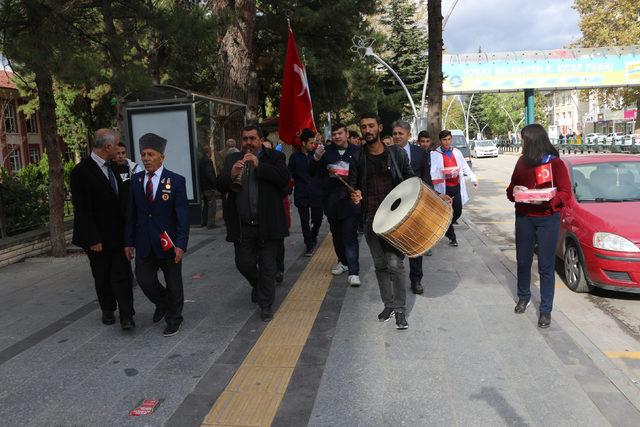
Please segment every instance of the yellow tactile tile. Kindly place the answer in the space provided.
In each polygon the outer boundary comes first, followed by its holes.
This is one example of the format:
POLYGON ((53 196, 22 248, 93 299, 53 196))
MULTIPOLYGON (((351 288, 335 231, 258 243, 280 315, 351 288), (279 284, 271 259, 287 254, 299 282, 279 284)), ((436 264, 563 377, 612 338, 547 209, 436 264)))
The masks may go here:
POLYGON ((329 273, 334 259, 330 236, 323 242, 283 302, 272 320, 265 328, 258 340, 234 375, 224 391, 219 397, 203 422, 202 426, 269 426, 273 421, 299 358, 319 311, 333 276, 329 273))
POLYGON ((617 352, 607 351, 609 352, 605 352, 605 354, 608 358, 617 359, 640 359, 640 352, 636 351, 627 351, 617 352))

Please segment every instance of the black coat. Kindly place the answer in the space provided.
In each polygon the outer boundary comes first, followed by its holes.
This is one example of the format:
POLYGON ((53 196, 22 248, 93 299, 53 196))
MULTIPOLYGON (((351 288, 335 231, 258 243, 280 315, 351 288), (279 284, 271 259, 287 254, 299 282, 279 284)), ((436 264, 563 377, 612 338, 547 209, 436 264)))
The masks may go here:
POLYGON ((415 176, 419 177, 428 185, 433 188, 433 186, 430 172, 431 166, 430 152, 426 151, 422 147, 415 145, 411 144, 410 147, 411 156, 410 159, 410 164, 415 176))
MULTIPOLYGON (((283 199, 288 193, 290 174, 286 164, 286 159, 283 153, 270 149, 263 148, 258 156, 259 164, 256 170, 256 178, 258 182, 258 226, 261 240, 279 240, 289 235, 287 222, 285 217, 283 199)), ((223 195, 223 215, 227 230, 227 241, 236 243, 241 240, 242 232, 242 227, 236 203, 236 193, 231 190, 232 179, 231 174, 231 168, 237 161, 243 158, 243 152, 228 154, 225 159, 222 171, 218 179, 218 189, 223 195)))
POLYGON ((323 207, 326 216, 331 219, 335 218, 339 219, 343 219, 351 215, 357 215, 360 211, 359 206, 352 203, 348 192, 346 186, 336 178, 331 176, 328 172, 327 166, 336 163, 340 161, 344 161, 351 164, 355 155, 361 150, 356 145, 349 144, 345 152, 341 156, 336 145, 332 144, 326 147, 326 151, 318 162, 311 156, 309 170, 310 176, 320 176, 322 187, 323 207))
MULTIPOLYGON (((360 190, 362 194, 362 200, 360 204, 362 205, 362 221, 365 222, 367 213, 367 194, 368 190, 367 183, 367 164, 366 145, 363 145, 361 150, 355 155, 350 167, 349 182, 356 190, 360 190)), ((415 176, 410 164, 409 159, 404 149, 396 145, 385 146, 385 151, 389 152, 388 170, 393 182, 394 187, 403 181, 407 179, 415 176)))
POLYGON ((309 171, 309 167, 313 154, 311 153, 306 154, 296 151, 290 156, 288 166, 293 179, 295 188, 294 193, 294 205, 297 207, 322 207, 322 197, 321 178, 318 176, 310 176, 309 171))
POLYGON ((216 186, 216 177, 214 169, 212 160, 205 156, 200 159, 199 164, 199 179, 200 189, 203 191, 215 190, 216 186))
POLYGON ((122 188, 122 182, 119 175, 115 174, 119 190, 118 195, 113 191, 108 180, 93 159, 89 156, 76 165, 71 173, 70 182, 74 212, 74 223, 72 243, 85 249, 101 242, 104 250, 122 249, 124 245, 124 234, 125 214, 123 210, 124 203, 121 198, 125 192, 122 188))

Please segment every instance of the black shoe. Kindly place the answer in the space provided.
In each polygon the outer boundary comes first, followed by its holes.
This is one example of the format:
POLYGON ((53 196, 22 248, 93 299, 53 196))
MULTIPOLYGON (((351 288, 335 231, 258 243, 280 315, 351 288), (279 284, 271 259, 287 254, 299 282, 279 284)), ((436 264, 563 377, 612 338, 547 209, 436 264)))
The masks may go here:
POLYGON ((170 337, 177 334, 181 326, 181 322, 177 323, 167 323, 163 333, 164 337, 170 337))
POLYGON ((266 322, 270 321, 273 317, 273 313, 270 306, 268 307, 261 307, 261 319, 266 322))
POLYGON ((551 321, 551 317, 550 313, 541 313, 539 316, 538 326, 541 328, 548 328, 550 325, 551 321))
POLYGON ((157 323, 163 319, 166 313, 166 309, 164 307, 156 306, 152 319, 154 323, 157 323))
POLYGON ((311 245, 307 245, 306 248, 304 255, 306 257, 312 257, 314 253, 315 249, 314 245, 310 244, 311 245))
POLYGON ((527 307, 530 305, 530 300, 520 299, 519 300, 514 308, 514 312, 518 314, 521 314, 525 312, 527 307))
POLYGON ((406 320, 405 313, 403 312, 395 312, 396 325, 396 329, 402 330, 407 329, 408 329, 409 326, 406 320))
POLYGON ((379 321, 384 322, 388 321, 393 314, 395 313, 394 309, 386 307, 385 307, 381 313, 378 316, 379 321))
POLYGON ((275 276, 275 280, 276 284, 282 284, 283 280, 284 272, 277 272, 275 276))
POLYGON ((102 312, 102 323, 106 325, 111 325, 115 324, 116 320, 115 316, 114 311, 104 310, 102 312))
POLYGON ((120 324, 121 322, 121 328, 124 330, 130 330, 134 328, 135 327, 135 323, 133 319, 134 318, 124 318, 126 319, 121 319, 120 324))
POLYGON ((424 289, 420 282, 411 282, 411 290, 412 290, 414 294, 423 294, 424 290, 424 289))
POLYGON ((450 239, 449 245, 453 247, 457 247, 458 245, 458 243, 456 239, 450 239))

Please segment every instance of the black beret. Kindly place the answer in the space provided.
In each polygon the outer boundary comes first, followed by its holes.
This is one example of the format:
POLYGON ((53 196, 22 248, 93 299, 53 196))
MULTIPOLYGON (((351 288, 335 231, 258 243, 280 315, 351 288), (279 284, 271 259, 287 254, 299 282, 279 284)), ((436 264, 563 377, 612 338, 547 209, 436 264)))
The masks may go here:
POLYGON ((148 133, 139 138, 140 149, 141 153, 143 149, 152 149, 164 155, 165 147, 166 149, 167 140, 153 133, 148 133))

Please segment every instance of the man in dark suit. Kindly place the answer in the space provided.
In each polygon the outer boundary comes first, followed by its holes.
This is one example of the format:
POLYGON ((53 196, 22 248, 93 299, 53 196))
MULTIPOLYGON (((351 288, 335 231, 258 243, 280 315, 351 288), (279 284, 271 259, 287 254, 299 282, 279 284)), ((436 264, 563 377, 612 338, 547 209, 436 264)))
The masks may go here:
POLYGON ((284 154, 268 147, 263 143, 261 130, 257 125, 245 126, 242 132, 241 152, 227 154, 218 182, 218 189, 223 195, 223 213, 227 231, 227 241, 235 243, 235 262, 239 271, 247 280, 253 288, 251 296, 253 302, 259 304, 262 319, 267 322, 273 318, 272 306, 275 296, 276 258, 280 241, 289 234, 285 217, 283 199, 287 194, 290 175, 286 166, 284 154))
POLYGON ((216 193, 216 177, 217 175, 213 161, 211 146, 205 146, 203 150, 203 155, 199 162, 199 181, 202 198, 201 219, 201 227, 217 228, 216 221, 216 210, 217 206, 216 193))
POLYGON ((153 322, 159 322, 164 317, 166 321, 164 336, 172 336, 177 333, 183 320, 182 313, 184 298, 182 276, 182 260, 187 248, 189 233, 189 217, 185 178, 163 167, 165 147, 167 143, 165 139, 150 132, 142 136, 139 141, 142 161, 146 170, 133 176, 130 190, 125 239, 125 251, 129 260, 136 254, 135 272, 138 283, 145 294, 156 306, 153 316, 153 322), (159 282, 157 273, 159 269, 163 272, 166 288, 159 282))
POLYGON ((348 281, 349 285, 356 287, 361 285, 359 274, 359 244, 357 238, 360 208, 351 201, 346 187, 334 174, 333 166, 341 162, 350 163, 360 148, 348 143, 348 132, 344 124, 335 124, 332 128, 332 138, 333 144, 326 146, 319 145, 309 163, 309 176, 320 176, 321 180, 324 212, 328 219, 333 240, 333 245, 338 261, 331 271, 333 275, 340 275, 348 271, 348 281))
POLYGON ((288 166, 294 182, 294 204, 297 208, 299 213, 305 246, 306 245, 305 256, 309 257, 313 255, 317 242, 318 233, 322 223, 323 214, 321 180, 319 176, 310 177, 309 172, 309 166, 315 147, 315 133, 309 129, 303 129, 300 136, 301 144, 301 148, 290 155, 288 166))
POLYGON ((133 318, 133 296, 131 282, 131 267, 123 251, 125 219, 120 198, 124 192, 120 177, 113 173, 109 163, 115 158, 118 135, 110 129, 101 129, 96 132, 91 154, 76 165, 71 173, 70 182, 74 212, 73 244, 83 248, 89 259, 98 299, 102 312, 102 322, 107 325, 115 324, 115 309, 119 310, 121 326, 124 330, 132 329, 135 325, 133 318))
MULTIPOLYGON (((430 154, 418 145, 409 144, 409 140, 411 136, 411 128, 410 124, 404 121, 397 121, 393 123, 392 135, 395 144, 404 149, 409 158, 411 167, 414 172, 415 176, 420 177, 428 186, 433 187, 430 172, 431 165, 430 154)), ((409 258, 411 288, 414 294, 422 294, 424 291, 421 281, 423 277, 423 257, 409 258)))

